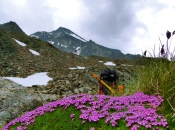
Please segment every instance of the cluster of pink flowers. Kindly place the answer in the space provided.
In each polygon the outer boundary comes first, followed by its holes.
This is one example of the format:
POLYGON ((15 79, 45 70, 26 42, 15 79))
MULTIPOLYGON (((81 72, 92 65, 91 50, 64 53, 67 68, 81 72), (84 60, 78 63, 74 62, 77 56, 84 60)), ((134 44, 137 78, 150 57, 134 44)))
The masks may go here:
MULTIPOLYGON (((145 94, 141 92, 138 92, 138 93, 128 96, 115 97, 103 95, 97 95, 81 94, 69 96, 57 101, 51 102, 32 111, 26 113, 22 116, 12 121, 2 128, 2 130, 8 130, 8 128, 18 122, 20 122, 22 125, 18 127, 18 130, 25 130, 28 125, 34 122, 36 117, 38 116, 42 116, 43 114, 47 112, 51 112, 55 110, 55 108, 65 106, 66 110, 70 105, 76 106, 75 107, 82 112, 79 118, 82 119, 82 124, 86 123, 87 121, 91 122, 95 122, 100 120, 102 118, 106 118, 105 123, 110 123, 115 127, 117 123, 117 121, 121 119, 125 119, 127 123, 127 127, 129 127, 133 130, 137 130, 139 126, 143 126, 147 128, 151 128, 153 126, 157 126, 168 127, 166 119, 162 116, 157 114, 156 112, 156 108, 163 102, 163 98, 162 97, 157 95, 153 96, 154 95, 150 96, 145 94), (149 106, 148 109, 145 105, 149 106)), ((71 114, 72 121, 74 121, 74 118, 75 114, 71 114)))

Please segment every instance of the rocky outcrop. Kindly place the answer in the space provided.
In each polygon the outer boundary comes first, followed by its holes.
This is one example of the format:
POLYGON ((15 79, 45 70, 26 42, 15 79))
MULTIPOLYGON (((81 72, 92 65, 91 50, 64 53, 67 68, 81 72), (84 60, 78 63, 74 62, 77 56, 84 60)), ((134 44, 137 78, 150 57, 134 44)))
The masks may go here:
POLYGON ((38 97, 32 90, 33 89, 26 88, 12 81, 2 78, 0 78, 0 126, 13 119, 17 117, 22 114, 22 113, 33 109, 41 105, 42 105, 42 103, 38 97))

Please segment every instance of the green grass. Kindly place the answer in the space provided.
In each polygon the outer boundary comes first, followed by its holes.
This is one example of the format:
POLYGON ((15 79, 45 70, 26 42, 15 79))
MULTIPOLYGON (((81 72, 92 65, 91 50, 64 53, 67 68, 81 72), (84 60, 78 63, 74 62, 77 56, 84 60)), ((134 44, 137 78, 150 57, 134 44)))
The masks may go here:
MULTIPOLYGON (((158 60, 154 61, 154 60, 148 64, 144 66, 137 66, 134 71, 135 73, 133 80, 132 80, 126 84, 125 88, 124 95, 127 95, 135 93, 139 91, 141 91, 147 94, 151 95, 157 93, 164 97, 164 101, 162 105, 163 106, 158 107, 157 109, 160 114, 164 114, 167 120, 170 130, 175 130, 175 110, 174 112, 175 106, 175 63, 164 60, 158 60)), ((87 122, 83 125, 81 119, 79 119, 81 112, 74 107, 72 106, 67 109, 62 108, 58 108, 53 112, 46 113, 42 116, 37 117, 35 122, 27 127, 27 130, 70 130, 68 129, 77 130, 88 130, 93 127, 96 130, 114 130, 112 129, 125 130, 129 128, 127 126, 126 128, 126 123, 124 119, 123 119, 118 122, 117 121, 117 126, 113 127, 110 123, 108 124, 105 123, 105 118, 100 120, 96 122, 87 122), (71 114, 75 114, 75 118, 74 121, 72 121, 71 114)), ((17 126, 21 125, 19 123, 14 126, 9 127, 12 130, 16 130, 17 126)), ((146 128, 144 127, 139 127, 139 130, 146 130, 146 128)))
POLYGON ((135 76, 132 81, 128 84, 128 90, 126 91, 130 91, 127 93, 134 93, 138 91, 141 91, 147 94, 153 94, 157 93, 163 96, 164 100, 161 111, 165 114, 166 113, 173 112, 175 108, 175 62, 171 62, 166 60, 158 59, 160 60, 151 60, 153 61, 149 64, 141 67, 137 67, 135 70, 136 75, 135 76), (134 88, 136 89, 133 89, 134 88))
MULTIPOLYGON (((104 123, 105 121, 105 119, 103 119, 97 122, 87 122, 83 124, 81 119, 79 119, 81 112, 74 107, 72 106, 65 110, 64 108, 58 108, 53 112, 46 113, 42 116, 37 117, 35 122, 27 127, 27 130, 70 130, 68 129, 77 130, 88 130, 93 127, 96 130, 113 130, 117 128, 120 130, 125 130, 127 129, 126 124, 127 123, 123 120, 121 120, 119 121, 117 126, 113 128, 111 124, 106 125, 108 124, 104 123), (73 122, 72 120, 73 119, 69 116, 74 113, 75 114, 75 118, 73 122)), ((10 127, 11 130, 13 129, 17 129, 17 126, 22 125, 19 123, 15 125, 10 127)))
POLYGON ((144 92, 144 93, 152 95, 153 94, 157 93, 164 97, 164 101, 161 107, 158 108, 158 112, 164 114, 167 120, 170 127, 175 129, 175 62, 173 61, 171 61, 171 62, 165 59, 158 58, 152 59, 154 58, 146 58, 146 60, 144 59, 139 62, 143 65, 135 68, 135 75, 132 81, 131 81, 127 84, 125 93, 130 94, 140 91, 144 92))

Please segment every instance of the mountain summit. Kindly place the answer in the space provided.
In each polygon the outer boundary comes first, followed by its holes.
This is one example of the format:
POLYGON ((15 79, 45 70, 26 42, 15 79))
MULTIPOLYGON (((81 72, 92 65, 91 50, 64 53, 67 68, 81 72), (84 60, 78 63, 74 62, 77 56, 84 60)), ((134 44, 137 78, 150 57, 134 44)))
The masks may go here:
POLYGON ((25 34, 23 31, 15 22, 11 21, 10 22, 2 24, 0 24, 0 29, 4 30, 5 31, 13 32, 14 33, 25 34))
POLYGON ((63 27, 59 27, 58 29, 51 32, 41 31, 43 32, 37 32, 30 35, 32 37, 33 37, 49 42, 55 46, 56 47, 66 52, 70 52, 75 54, 87 57, 92 55, 104 57, 107 57, 111 59, 117 59, 115 58, 126 59, 136 59, 141 56, 140 55, 124 54, 119 50, 115 49, 112 49, 99 45, 93 41, 91 40, 88 41, 78 35, 72 31, 63 27))

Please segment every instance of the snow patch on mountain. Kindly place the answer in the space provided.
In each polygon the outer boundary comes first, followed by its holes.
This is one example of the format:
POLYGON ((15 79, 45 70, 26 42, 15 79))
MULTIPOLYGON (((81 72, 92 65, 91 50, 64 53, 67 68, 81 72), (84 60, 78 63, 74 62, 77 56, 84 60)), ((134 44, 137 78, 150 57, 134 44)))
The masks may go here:
POLYGON ((34 85, 47 85, 50 80, 52 80, 52 78, 47 75, 47 72, 42 72, 38 73, 31 75, 26 78, 12 77, 5 77, 5 79, 8 79, 17 83, 25 87, 32 87, 34 85))
POLYGON ((26 44, 17 40, 13 38, 16 42, 17 43, 22 46, 25 47, 26 45, 26 44))
POLYGON ((30 35, 30 37, 33 37, 39 39, 39 36, 34 35, 30 35))
POLYGON ((75 34, 69 34, 72 36, 84 42, 86 42, 86 40, 82 39, 82 38, 75 34))
POLYGON ((41 55, 39 53, 34 50, 30 49, 29 50, 30 52, 35 55, 41 55))
POLYGON ((81 47, 76 47, 76 48, 73 53, 75 54, 80 55, 81 51, 81 47))
POLYGON ((104 65, 111 66, 115 66, 116 64, 112 62, 107 62, 105 63, 104 64, 104 65))
POLYGON ((78 66, 76 67, 77 68, 73 67, 68 68, 72 70, 77 69, 85 69, 85 67, 78 66))
POLYGON ((61 44, 61 46, 66 48, 68 46, 61 44))
MULTIPOLYGON (((24 47, 26 46, 26 44, 13 38, 16 42, 18 44, 24 47)), ((30 52, 35 55, 41 55, 39 53, 34 50, 30 49, 29 50, 30 52)))
POLYGON ((48 41, 49 43, 54 44, 54 42, 52 41, 48 41))

